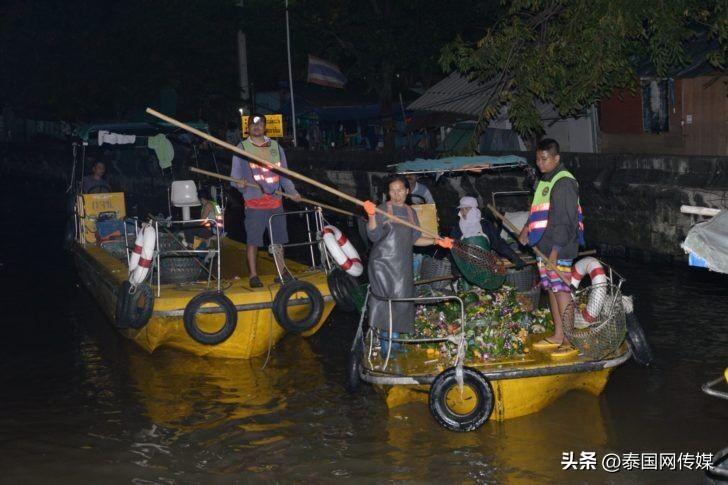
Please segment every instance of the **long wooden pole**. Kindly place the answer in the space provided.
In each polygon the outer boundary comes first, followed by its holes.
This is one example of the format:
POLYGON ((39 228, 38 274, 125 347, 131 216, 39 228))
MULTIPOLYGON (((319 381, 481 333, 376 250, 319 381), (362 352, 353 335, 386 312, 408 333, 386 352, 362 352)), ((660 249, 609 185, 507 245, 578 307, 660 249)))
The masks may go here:
MULTIPOLYGON (((196 135, 222 147, 245 157, 270 169, 300 180, 308 183, 350 202, 360 206, 364 206, 364 201, 358 199, 334 188, 287 168, 272 164, 268 161, 231 144, 221 140, 168 116, 158 112, 151 108, 147 108, 146 112, 164 121, 196 135)), ((419 231, 423 234, 440 240, 439 234, 435 233, 408 221, 387 213, 386 211, 376 208, 376 212, 387 218, 405 226, 419 231)))
MULTIPOLYGON (((519 234, 519 232, 515 226, 491 204, 488 204, 487 207, 497 218, 501 220, 506 228, 517 238, 519 234)), ((562 276, 555 263, 553 262, 536 247, 534 245, 532 248, 536 255, 541 258, 549 269, 555 272, 560 279, 566 284, 567 283, 562 276)))
MULTIPOLYGON (((256 184, 252 184, 243 179, 239 179, 194 167, 190 167, 190 171, 202 174, 208 176, 232 182, 242 186, 256 189, 262 191, 261 187, 256 184)), ((349 216, 357 217, 357 214, 307 198, 301 197, 300 202, 306 203, 312 205, 317 206, 349 216)), ((295 200, 293 196, 277 189, 274 193, 283 197, 293 200, 295 200)))

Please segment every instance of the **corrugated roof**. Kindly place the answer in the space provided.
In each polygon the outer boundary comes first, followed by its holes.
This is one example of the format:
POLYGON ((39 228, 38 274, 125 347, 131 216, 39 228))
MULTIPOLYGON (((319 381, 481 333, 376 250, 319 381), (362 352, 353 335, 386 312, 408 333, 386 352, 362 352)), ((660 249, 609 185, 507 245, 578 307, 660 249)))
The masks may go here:
POLYGON ((454 72, 430 88, 426 90, 424 94, 408 106, 408 110, 414 110, 453 113, 477 120, 489 99, 496 82, 490 81, 485 83, 478 81, 472 81, 458 72, 454 72))

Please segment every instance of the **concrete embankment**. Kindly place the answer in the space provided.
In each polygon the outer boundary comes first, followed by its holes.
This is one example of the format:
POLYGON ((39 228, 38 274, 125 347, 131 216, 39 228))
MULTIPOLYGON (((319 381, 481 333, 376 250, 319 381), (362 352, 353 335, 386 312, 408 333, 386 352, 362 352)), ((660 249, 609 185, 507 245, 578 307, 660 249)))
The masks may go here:
MULTIPOLYGON (((580 181, 580 193, 585 216, 587 242, 590 247, 598 247, 605 253, 650 259, 682 259, 686 256, 679 246, 695 219, 680 213, 681 204, 698 205, 721 208, 728 207, 728 157, 698 157, 621 154, 598 154, 564 153, 561 159, 580 181)), ((438 213, 442 226, 452 226, 456 221, 456 207, 458 198, 464 195, 476 195, 482 204, 495 200, 498 206, 508 210, 525 210, 528 203, 528 196, 510 196, 499 192, 526 190, 531 186, 521 171, 509 170, 454 176, 428 177, 424 179, 438 203, 438 213)), ((314 154, 310 152, 292 152, 289 156, 291 167, 305 170, 310 176, 329 183, 353 195, 370 198, 380 192, 387 164, 368 154, 344 153, 314 154)), ((532 155, 528 152, 525 157, 532 162, 532 155)))
MULTIPOLYGON (((728 207, 728 158, 618 154, 595 154, 565 153, 561 158, 579 180, 582 205, 584 209, 588 245, 610 254, 648 258, 681 259, 685 257, 679 246, 695 219, 679 213, 680 204, 699 205, 719 208, 728 207)), ((360 198, 379 198, 390 164, 399 160, 373 153, 351 152, 313 152, 288 150, 289 167, 360 198)), ((474 195, 484 204, 495 199, 498 206, 508 210, 526 210, 529 196, 512 196, 498 193, 529 189, 529 182, 520 170, 505 170, 479 174, 428 176, 422 180, 431 190, 437 202, 441 227, 450 227, 456 222, 457 199, 464 195, 474 195)), ((0 175, 15 187, 61 193, 67 186, 72 172, 72 155, 70 145, 39 143, 35 145, 0 145, 0 175)), ((154 162, 146 158, 123 162, 112 157, 106 167, 113 184, 127 191, 127 209, 129 213, 144 216, 147 211, 167 213, 167 188, 173 178, 191 178, 187 169, 192 163, 215 171, 215 163, 203 153, 199 160, 181 156, 182 162, 175 158, 174 173, 161 172, 154 162)), ((305 196, 333 204, 337 203, 335 198, 312 187, 306 187, 305 196)), ((229 171, 230 155, 217 151, 217 170, 229 171)), ((234 202, 229 205, 236 218, 240 218, 240 206, 234 202)), ((351 209, 348 203, 340 201, 340 207, 351 209)), ((532 154, 526 153, 526 158, 532 161, 532 154)))

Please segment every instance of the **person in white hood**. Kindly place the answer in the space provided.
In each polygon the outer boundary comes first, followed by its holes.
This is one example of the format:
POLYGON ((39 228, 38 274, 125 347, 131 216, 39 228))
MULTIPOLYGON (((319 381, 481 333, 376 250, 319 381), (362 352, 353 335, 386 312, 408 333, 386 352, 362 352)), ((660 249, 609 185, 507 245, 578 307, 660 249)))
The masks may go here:
POLYGON ((457 240, 482 235, 488 240, 491 250, 506 258, 514 264, 516 269, 521 269, 525 264, 516 253, 500 236, 499 231, 491 221, 483 218, 476 198, 469 196, 461 197, 458 207, 459 211, 459 220, 458 225, 453 230, 451 234, 452 238, 457 240))

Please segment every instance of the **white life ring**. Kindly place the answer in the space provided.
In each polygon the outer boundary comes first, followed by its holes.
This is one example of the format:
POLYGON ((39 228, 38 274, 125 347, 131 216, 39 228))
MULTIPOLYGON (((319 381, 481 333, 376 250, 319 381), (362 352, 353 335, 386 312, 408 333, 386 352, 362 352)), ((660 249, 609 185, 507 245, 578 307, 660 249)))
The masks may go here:
POLYGON ((142 231, 143 237, 143 242, 142 249, 138 263, 135 269, 130 273, 129 282, 132 286, 136 286, 144 282, 150 269, 156 245, 156 231, 152 225, 146 225, 142 231))
POLYGON ((590 324, 596 321, 599 314, 606 299, 607 293, 607 284, 609 280, 605 273, 603 265, 595 257, 586 257, 579 260, 573 265, 571 273, 571 285, 577 290, 585 275, 589 274, 593 288, 590 293, 586 308, 582 309, 581 316, 586 324, 590 324))
POLYGON ((129 262, 129 273, 133 272, 138 266, 139 260, 141 256, 144 239, 143 231, 144 229, 144 225, 138 233, 136 238, 135 243, 129 262))
POLYGON ((352 276, 357 277, 363 273, 363 265, 356 249, 350 241, 334 226, 328 225, 323 228, 323 239, 328 251, 339 266, 347 273, 352 276))

